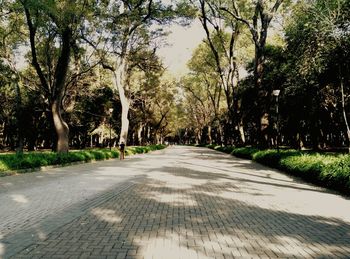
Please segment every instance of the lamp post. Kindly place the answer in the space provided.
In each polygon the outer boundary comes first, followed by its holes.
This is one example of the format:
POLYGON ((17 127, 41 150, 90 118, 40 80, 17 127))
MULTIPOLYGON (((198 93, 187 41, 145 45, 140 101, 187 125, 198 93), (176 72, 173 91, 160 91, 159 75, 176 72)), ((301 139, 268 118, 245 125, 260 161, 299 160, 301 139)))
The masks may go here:
POLYGON ((110 114, 109 121, 110 126, 109 129, 109 136, 110 134, 109 139, 109 147, 110 151, 112 147, 111 138, 111 134, 112 122, 112 118, 113 108, 109 108, 109 116, 110 114))
POLYGON ((276 97, 276 126, 277 136, 276 140, 277 150, 279 153, 279 97, 280 91, 278 88, 277 90, 273 90, 272 94, 276 97))

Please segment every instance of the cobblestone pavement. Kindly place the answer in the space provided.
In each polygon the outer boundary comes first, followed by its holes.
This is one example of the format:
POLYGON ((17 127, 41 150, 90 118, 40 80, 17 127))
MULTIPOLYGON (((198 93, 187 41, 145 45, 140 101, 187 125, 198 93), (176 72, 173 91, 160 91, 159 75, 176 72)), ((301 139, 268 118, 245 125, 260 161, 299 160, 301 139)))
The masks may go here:
MULTIPOLYGON (((2 237, 2 252, 5 258, 165 258, 309 258, 350 258, 350 203, 348 199, 294 179, 278 172, 246 160, 242 160, 214 151, 202 148, 176 147, 163 151, 117 163, 106 162, 116 173, 115 177, 124 176, 123 180, 108 186, 108 189, 82 202, 67 207, 55 215, 50 215, 28 229, 24 228, 2 237), (23 237, 28 233, 36 233, 35 237, 25 241, 23 237), (17 241, 15 253, 8 250, 17 241), (129 179, 124 173, 130 174, 129 179)), ((94 166, 85 165, 92 173, 94 166)), ((70 185, 69 189, 78 189, 78 186, 70 185)))

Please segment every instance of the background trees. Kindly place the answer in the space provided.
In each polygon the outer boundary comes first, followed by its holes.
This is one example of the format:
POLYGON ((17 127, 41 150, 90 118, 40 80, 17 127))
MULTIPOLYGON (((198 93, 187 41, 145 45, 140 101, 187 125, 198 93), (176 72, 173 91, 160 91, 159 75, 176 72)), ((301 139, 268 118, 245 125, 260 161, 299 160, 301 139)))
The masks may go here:
MULTIPOLYGON (((215 24, 241 24, 238 36, 237 34, 234 60, 239 66, 238 72, 245 75, 238 78, 235 93, 238 114, 234 114, 234 119, 240 121, 243 128, 245 143, 258 146, 276 146, 278 132, 284 145, 300 148, 308 147, 317 149, 343 146, 348 140, 348 127, 347 119, 349 112, 348 101, 349 81, 348 77, 349 33, 349 4, 345 1, 339 0, 325 1, 321 0, 313 1, 299 1, 293 4, 288 1, 257 1, 253 2, 243 1, 204 1, 199 1, 199 18, 203 20, 203 13, 208 14, 207 21, 208 27, 204 28, 207 34, 214 35, 219 27, 215 24), (282 90, 279 99, 279 117, 276 113, 276 98, 271 94, 274 89, 282 90), (237 63, 240 51, 246 58, 237 63), (255 49, 253 57, 248 59, 251 47, 255 49), (247 48, 243 49, 239 42, 244 43, 247 48), (242 28, 248 29, 248 35, 242 28), (208 17, 215 17, 213 22, 208 17), (263 128, 263 135, 259 134, 263 128)), ((206 66, 212 60, 217 56, 225 69, 229 68, 224 55, 220 56, 213 48, 218 46, 213 42, 206 42, 208 55, 199 67, 207 71, 202 74, 210 74, 213 70, 206 66)), ((196 69, 191 62, 189 67, 192 74, 196 69)), ((234 138, 233 145, 239 145, 240 141, 234 138)), ((205 83, 198 91, 206 91, 205 83)), ((193 59, 198 55, 198 51, 193 53, 193 59)), ((225 125, 225 121, 220 120, 220 125, 225 125)), ((230 126, 234 128, 240 125, 234 124, 230 126)), ((200 80, 200 76, 196 76, 196 80, 200 80)), ((216 82, 220 82, 220 78, 216 78, 216 82)), ((229 28, 223 31, 230 32, 229 28)))
POLYGON ((114 145, 121 141, 137 145, 167 141, 183 143, 215 143, 225 145, 248 145, 270 147, 276 146, 278 137, 285 147, 324 149, 349 145, 350 134, 348 118, 349 114, 349 92, 350 6, 347 0, 284 1, 276 0, 222 0, 218 1, 204 0, 183 1, 167 2, 150 0, 106 1, 55 1, 7 0, 2 2, 0 20, 0 147, 20 151, 23 147, 31 151, 37 148, 51 148, 61 152, 67 152, 69 147, 79 148, 114 145), (166 34, 165 26, 171 22, 188 20, 195 12, 202 25, 204 34, 203 42, 197 47, 188 63, 188 73, 176 79, 164 66, 156 51, 161 40, 166 34), (278 103, 272 92, 281 89, 278 103))

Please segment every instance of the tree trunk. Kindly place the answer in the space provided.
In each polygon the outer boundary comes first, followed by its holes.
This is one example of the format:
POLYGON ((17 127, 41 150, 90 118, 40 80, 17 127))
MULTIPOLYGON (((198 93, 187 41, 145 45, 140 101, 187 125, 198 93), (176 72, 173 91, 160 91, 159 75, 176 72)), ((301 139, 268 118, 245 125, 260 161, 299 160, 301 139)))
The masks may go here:
POLYGON ((303 136, 302 134, 298 132, 296 136, 297 145, 297 149, 302 150, 303 150, 305 146, 304 145, 303 136))
POLYGON ((350 154, 350 130, 349 126, 346 112, 345 107, 345 102, 344 85, 342 77, 341 79, 341 86, 342 102, 342 110, 344 119, 347 132, 348 144, 348 151, 350 154))
POLYGON ((267 113, 266 101, 267 95, 266 89, 264 89, 263 81, 264 63, 264 50, 265 44, 261 46, 260 44, 256 44, 255 51, 255 65, 254 70, 255 88, 257 92, 257 111, 259 112, 259 116, 257 118, 257 127, 258 125, 257 132, 257 143, 260 148, 268 148, 268 141, 269 137, 267 133, 268 125, 270 124, 269 117, 267 113))
POLYGON ((56 151, 60 153, 67 153, 69 149, 69 128, 67 124, 63 119, 61 113, 61 104, 59 100, 54 100, 51 106, 52 115, 55 129, 56 130, 57 138, 57 144, 56 151))
POLYGON ((16 92, 16 114, 17 134, 17 143, 16 154, 23 154, 24 139, 23 138, 23 127, 22 129, 23 123, 20 121, 23 119, 22 116, 22 101, 20 88, 18 80, 17 80, 13 83, 15 84, 16 92))
POLYGON ((143 142, 142 135, 143 126, 141 123, 137 132, 137 137, 138 145, 142 145, 142 140, 143 142))
POLYGON ((239 124, 239 127, 240 137, 242 141, 243 146, 244 145, 246 141, 245 136, 244 125, 242 119, 239 124))
POLYGON ((114 73, 113 71, 114 77, 114 84, 116 89, 118 90, 122 108, 121 123, 121 130, 119 142, 120 143, 125 142, 123 143, 127 144, 128 131, 129 127, 128 112, 129 112, 130 104, 128 98, 127 98, 123 87, 125 79, 125 62, 127 61, 121 60, 116 71, 114 73))
POLYGON ((199 131, 198 131, 195 138, 195 144, 198 145, 199 145, 200 141, 200 135, 199 131))
POLYGON ((211 130, 212 132, 212 127, 210 126, 208 126, 208 141, 211 146, 212 142, 212 133, 211 130))

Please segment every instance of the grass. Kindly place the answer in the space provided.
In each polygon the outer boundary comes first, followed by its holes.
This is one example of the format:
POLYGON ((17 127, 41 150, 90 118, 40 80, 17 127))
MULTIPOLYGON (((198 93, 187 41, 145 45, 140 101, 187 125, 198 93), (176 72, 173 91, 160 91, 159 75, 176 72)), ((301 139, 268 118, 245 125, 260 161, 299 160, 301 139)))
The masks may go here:
MULTIPOLYGON (((3 176, 13 174, 15 171, 24 172, 26 171, 23 169, 30 169, 39 168, 44 166, 55 165, 62 165, 69 164, 75 162, 88 162, 94 160, 102 160, 114 158, 119 158, 119 150, 99 149, 91 149, 87 150, 70 151, 68 154, 60 154, 53 152, 31 152, 25 153, 21 155, 11 154, 0 154, 0 176, 3 176)), ((152 145, 148 146, 144 146, 126 147, 126 155, 129 155, 141 153, 146 153, 150 151, 162 149, 166 147, 165 145, 152 145)))
POLYGON ((233 147, 224 147, 212 145, 208 145, 207 147, 233 155, 240 158, 251 159, 257 162, 283 171, 289 174, 300 177, 310 182, 339 191, 346 194, 350 194, 350 155, 334 154, 326 154, 308 151, 288 150, 282 150, 278 151, 274 149, 260 150, 250 147, 235 148, 233 147))

